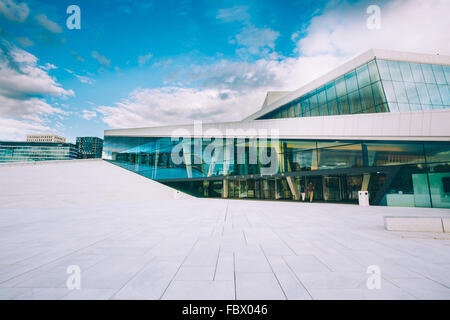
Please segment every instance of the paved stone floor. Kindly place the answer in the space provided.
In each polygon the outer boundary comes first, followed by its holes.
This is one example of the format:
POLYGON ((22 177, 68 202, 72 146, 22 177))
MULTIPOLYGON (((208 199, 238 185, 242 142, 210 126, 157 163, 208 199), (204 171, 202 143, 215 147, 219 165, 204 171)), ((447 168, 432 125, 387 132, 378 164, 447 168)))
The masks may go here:
MULTIPOLYGON (((376 207, 363 208, 351 205, 308 203, 199 199, 165 200, 156 183, 102 161, 81 161, 29 166, 0 166, 0 299, 450 299, 450 234, 388 232, 384 230, 383 215, 411 215, 450 216, 450 210, 376 207), (66 283, 68 278, 67 267, 77 265, 81 271, 81 290, 68 290, 66 283), (367 289, 367 268, 372 265, 379 266, 381 273, 381 289, 367 289)), ((174 193, 169 189, 167 199, 174 193)))

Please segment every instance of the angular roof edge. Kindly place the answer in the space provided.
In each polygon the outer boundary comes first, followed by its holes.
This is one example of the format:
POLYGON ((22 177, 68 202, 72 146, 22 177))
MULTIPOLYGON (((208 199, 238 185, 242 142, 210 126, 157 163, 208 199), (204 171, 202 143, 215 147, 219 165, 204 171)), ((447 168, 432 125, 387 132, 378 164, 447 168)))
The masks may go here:
POLYGON ((262 106, 261 109, 265 108, 270 105, 277 100, 280 99, 290 93, 292 92, 290 91, 268 91, 266 95, 266 97, 262 106))
POLYGON ((422 63, 435 64, 450 65, 450 56, 441 55, 425 54, 377 49, 371 49, 355 57, 324 75, 312 81, 300 88, 278 99, 242 120, 243 121, 247 121, 254 120, 300 97, 354 69, 376 58, 382 59, 411 62, 422 63))
POLYGON ((104 130, 105 137, 109 136, 130 137, 165 137, 169 138, 176 137, 201 137, 205 138, 218 137, 254 137, 274 134, 282 139, 351 140, 383 140, 432 141, 450 141, 450 126, 446 125, 450 122, 450 109, 438 109, 422 111, 395 112, 307 117, 259 120, 242 122, 200 123, 155 127, 104 130))

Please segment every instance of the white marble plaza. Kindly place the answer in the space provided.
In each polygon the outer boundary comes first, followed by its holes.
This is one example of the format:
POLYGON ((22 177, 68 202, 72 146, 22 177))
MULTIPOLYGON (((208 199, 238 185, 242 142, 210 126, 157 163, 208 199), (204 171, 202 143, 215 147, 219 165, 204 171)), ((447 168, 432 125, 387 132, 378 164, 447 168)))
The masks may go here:
POLYGON ((181 200, 174 200, 174 191, 157 183, 103 161, 71 161, 33 165, 0 166, 0 299, 450 299, 450 234, 440 233, 393 232, 384 229, 383 216, 429 216, 450 217, 450 210, 410 208, 366 207, 332 204, 232 200, 195 199, 178 195, 181 200), (74 265, 81 269, 81 289, 68 290, 66 283, 68 278, 67 268, 74 265), (381 289, 368 290, 366 283, 369 276, 366 271, 373 264, 381 269, 381 289))

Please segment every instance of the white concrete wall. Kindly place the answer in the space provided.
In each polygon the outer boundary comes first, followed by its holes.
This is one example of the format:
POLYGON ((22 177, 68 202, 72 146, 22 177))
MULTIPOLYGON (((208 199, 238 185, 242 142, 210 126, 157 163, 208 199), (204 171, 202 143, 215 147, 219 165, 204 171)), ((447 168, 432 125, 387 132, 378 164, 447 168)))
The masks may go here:
POLYGON ((258 134, 267 129, 269 134, 273 130, 279 131, 279 138, 292 139, 351 139, 374 140, 411 140, 434 141, 450 141, 450 109, 408 112, 400 113, 380 113, 313 117, 259 120, 244 122, 204 123, 201 130, 197 133, 193 124, 185 125, 127 129, 105 130, 105 136, 129 136, 152 137, 170 137, 176 132, 185 132, 185 136, 217 136, 212 130, 220 132, 224 136, 229 137, 249 136, 251 131, 245 130, 252 130, 258 134), (227 130, 236 131, 228 134, 227 130), (236 133, 241 128, 242 133, 236 133))

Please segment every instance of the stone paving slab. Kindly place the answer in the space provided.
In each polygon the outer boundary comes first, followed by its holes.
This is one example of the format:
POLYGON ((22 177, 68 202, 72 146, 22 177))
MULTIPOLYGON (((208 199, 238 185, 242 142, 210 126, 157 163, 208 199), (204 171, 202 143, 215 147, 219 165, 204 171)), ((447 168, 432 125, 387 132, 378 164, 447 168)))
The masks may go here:
POLYGON ((165 198, 157 198, 159 184, 102 161, 77 162, 27 166, 26 170, 13 166, 0 167, 0 194, 0 299, 300 299, 450 299, 450 236, 443 233, 391 232, 385 230, 383 216, 440 216, 450 218, 450 210, 440 209, 368 207, 334 204, 207 199, 193 199, 170 200, 173 191, 164 187, 165 198), (371 290, 367 288, 368 266, 379 266, 381 288, 371 290), (67 288, 67 281, 71 274, 66 271, 71 266, 79 266, 81 290, 67 288))

